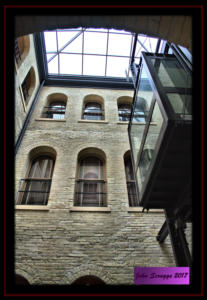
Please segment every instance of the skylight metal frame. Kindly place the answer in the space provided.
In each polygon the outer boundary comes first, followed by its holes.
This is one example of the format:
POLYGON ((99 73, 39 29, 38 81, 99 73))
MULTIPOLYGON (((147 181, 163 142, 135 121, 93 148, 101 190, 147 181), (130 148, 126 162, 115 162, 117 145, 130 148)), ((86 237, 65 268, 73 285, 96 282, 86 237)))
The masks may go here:
MULTIPOLYGON (((134 34, 126 32, 114 31, 112 31, 108 29, 105 31, 99 30, 101 31, 95 31, 91 29, 83 28, 81 28, 77 34, 70 40, 58 50, 58 38, 57 36, 58 32, 67 32, 77 31, 77 29, 75 30, 70 30, 58 29, 50 31, 44 31, 47 32, 56 32, 56 39, 57 51, 46 51, 46 46, 45 49, 45 54, 55 54, 47 60, 47 64, 50 63, 58 54, 58 75, 69 75, 67 74, 60 74, 60 69, 59 54, 71 54, 75 55, 75 54, 83 56, 82 57, 81 72, 80 76, 87 76, 85 75, 84 74, 84 56, 99 56, 104 57, 106 58, 105 65, 105 71, 103 77, 111 77, 107 75, 107 69, 108 57, 115 57, 126 58, 130 60, 131 56, 131 52, 134 39, 134 34), (87 32, 102 33, 107 35, 106 48, 106 53, 104 54, 90 53, 84 53, 84 32, 87 32), (130 47, 129 55, 120 55, 108 54, 109 36, 114 34, 119 35, 126 35, 131 36, 130 47), (82 52, 62 52, 69 44, 73 42, 78 36, 82 35, 82 52)), ((127 68, 127 77, 129 77, 129 68, 127 68)), ((47 71, 48 75, 52 75, 52 72, 51 74, 47 71)))
MULTIPOLYGON (((45 80, 45 85, 67 86, 65 85, 84 87, 82 86, 90 87, 94 86, 95 87, 117 89, 126 89, 133 90, 133 84, 132 77, 129 77, 130 67, 130 63, 132 56, 133 49, 135 37, 135 34, 130 32, 122 32, 114 30, 109 29, 97 30, 89 28, 84 28, 80 28, 68 29, 58 29, 59 32, 71 32, 79 30, 79 33, 70 40, 60 49, 55 52, 51 51, 46 51, 44 36, 44 32, 34 34, 35 46, 37 56, 40 79, 45 80), (106 56, 105 71, 105 75, 107 69, 108 57, 121 57, 129 59, 129 67, 126 68, 126 77, 104 76, 89 75, 57 74, 49 74, 48 70, 46 53, 54 53, 55 56, 59 54, 61 50, 65 49, 72 41, 82 34, 83 39, 84 32, 88 32, 103 33, 107 34, 106 48, 106 52, 104 55, 100 54, 94 54, 90 53, 84 54, 82 47, 82 52, 77 54, 82 55, 82 64, 81 62, 82 74, 83 74, 84 55, 102 56, 106 56), (108 54, 109 34, 118 34, 123 35, 131 35, 131 39, 129 56, 115 55, 108 54)), ((136 47, 137 49, 138 43, 143 50, 143 48, 137 40, 136 47)), ((135 56, 135 59, 139 59, 141 56, 135 56)), ((50 32, 57 32, 57 30, 51 30, 50 32)), ((59 61, 57 66, 60 66, 59 61)), ((50 57, 50 62, 52 59, 50 57)), ((57 33, 56 38, 57 40, 57 33)))

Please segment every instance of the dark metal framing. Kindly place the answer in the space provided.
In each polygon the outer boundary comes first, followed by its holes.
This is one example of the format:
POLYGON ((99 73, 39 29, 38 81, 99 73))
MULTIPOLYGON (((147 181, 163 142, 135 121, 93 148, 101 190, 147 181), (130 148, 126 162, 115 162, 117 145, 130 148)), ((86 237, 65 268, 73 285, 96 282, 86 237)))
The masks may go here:
MULTIPOLYGON (((161 142, 168 143, 170 137, 174 130, 174 124, 182 122, 179 116, 174 113, 168 101, 166 93, 175 92, 182 94, 191 94, 191 88, 163 88, 150 60, 149 55, 154 55, 156 59, 160 57, 158 53, 160 45, 157 43, 156 54, 146 53, 142 53, 143 58, 137 70, 138 76, 133 80, 135 89, 133 104, 136 98, 140 83, 139 75, 144 64, 154 94, 149 113, 149 117, 146 124, 142 139, 142 144, 140 145, 140 149, 137 155, 137 162, 135 167, 135 163, 133 151, 131 151, 134 173, 136 174, 140 158, 146 138, 150 122, 150 117, 152 114, 155 103, 157 101, 163 118, 163 122, 155 148, 154 154, 142 188, 142 196, 144 193, 147 186, 148 192, 152 187, 151 179, 155 171, 162 162, 162 158, 166 148, 160 148, 161 142), (158 163, 156 160, 157 155, 159 155, 160 159, 158 163), (160 97, 165 100, 162 103, 160 97)), ((161 243, 165 240, 169 233, 175 260, 177 266, 191 266, 192 262, 191 256, 186 239, 184 230, 186 226, 185 222, 190 218, 192 211, 190 204, 186 197, 182 193, 182 206, 180 203, 179 199, 175 199, 174 207, 169 207, 165 209, 165 215, 166 219, 157 236, 157 240, 161 243)), ((176 46, 172 47, 173 54, 167 54, 170 46, 166 43, 164 51, 164 57, 176 57, 185 70, 191 75, 192 67, 180 54, 176 46)), ((128 128, 129 134, 132 124, 132 117, 134 113, 135 105, 133 105, 133 112, 132 110, 130 121, 128 128)), ((143 205, 140 202, 138 186, 136 181, 139 204, 143 205)), ((130 147, 132 150, 132 143, 130 134, 129 135, 130 147)), ((132 69, 135 64, 132 56, 131 67, 132 69)), ((187 189, 187 195, 189 194, 187 189)))
MULTIPOLYGON (((154 154, 146 177, 140 194, 140 192, 137 184, 138 200, 140 204, 140 197, 145 193, 146 187, 149 189, 149 179, 152 173, 155 168, 156 159, 158 154, 158 150, 166 133, 167 124, 169 127, 168 132, 170 133, 172 129, 171 123, 173 119, 174 120, 179 122, 183 122, 180 116, 175 114, 169 103, 166 93, 175 92, 189 94, 191 94, 191 88, 163 88, 163 87, 155 71, 151 61, 150 57, 158 58, 159 59, 163 58, 163 54, 159 54, 149 53, 142 52, 142 60, 139 66, 139 74, 141 71, 140 67, 144 68, 147 73, 153 92, 154 93, 145 127, 143 134, 139 152, 138 152, 136 160, 132 151, 132 159, 134 171, 136 175, 138 167, 142 151, 144 146, 151 120, 151 118, 154 107, 156 101, 158 102, 159 108, 163 118, 163 122, 157 142, 154 150, 154 154), (160 97, 165 100, 161 101, 160 97)), ((134 102, 140 85, 140 80, 136 83, 136 88, 134 96, 134 102)), ((133 104, 133 108, 128 128, 128 132, 130 132, 133 113, 135 108, 133 104)), ((170 58, 174 59, 176 57, 172 54, 165 54, 164 57, 170 58)), ((132 150, 132 143, 131 138, 129 133, 130 146, 132 150)))
POLYGON ((40 89, 38 89, 33 101, 27 114, 22 128, 17 140, 15 147, 15 155, 16 155, 18 150, 23 137, 29 122, 29 121, 34 109, 37 102, 38 101, 40 92, 44 84, 44 82, 43 80, 39 88, 40 89))
POLYGON ((166 219, 157 236, 157 241, 158 239, 159 243, 163 243, 169 233, 176 264, 178 266, 191 266, 192 262, 191 256, 186 239, 184 230, 186 227, 185 221, 179 215, 175 215, 174 210, 172 209, 165 209, 165 215, 166 219))

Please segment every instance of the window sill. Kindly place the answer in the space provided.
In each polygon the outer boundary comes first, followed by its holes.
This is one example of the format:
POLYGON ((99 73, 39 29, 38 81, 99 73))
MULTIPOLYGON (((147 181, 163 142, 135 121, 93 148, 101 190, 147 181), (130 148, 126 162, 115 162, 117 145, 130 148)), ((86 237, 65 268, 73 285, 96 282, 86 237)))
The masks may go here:
POLYGON ((104 120, 78 120, 78 123, 98 123, 103 124, 101 123, 105 124, 108 124, 108 121, 104 120))
POLYGON ((129 123, 129 121, 118 121, 117 124, 123 124, 128 125, 129 123))
MULTIPOLYGON (((131 124, 133 125, 146 125, 146 122, 135 122, 133 123, 131 124)), ((156 127, 157 123, 158 122, 150 122, 150 125, 155 125, 156 127)))
POLYGON ((72 207, 68 210, 71 212, 111 212, 111 209, 108 207, 79 207, 76 206, 72 207))
POLYGON ((57 119, 43 118, 36 118, 35 121, 42 121, 57 122, 66 122, 66 120, 64 119, 57 119))
POLYGON ((15 205, 15 209, 18 210, 31 210, 29 211, 33 210, 44 211, 49 211, 49 207, 48 206, 38 205, 15 205))
MULTIPOLYGON (((146 213, 147 215, 147 211, 146 210, 143 212, 143 207, 128 207, 128 212, 133 212, 138 213, 142 212, 140 213, 146 213)), ((149 209, 148 213, 164 213, 164 210, 162 209, 149 209)))

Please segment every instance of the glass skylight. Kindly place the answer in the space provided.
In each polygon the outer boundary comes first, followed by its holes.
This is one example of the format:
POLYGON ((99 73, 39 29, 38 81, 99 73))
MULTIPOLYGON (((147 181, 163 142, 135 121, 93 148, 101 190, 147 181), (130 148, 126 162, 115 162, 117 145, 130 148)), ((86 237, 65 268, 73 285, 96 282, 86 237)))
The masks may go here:
MULTIPOLYGON (((103 76, 126 78, 129 74, 129 66, 135 34, 121 30, 109 29, 111 30, 100 28, 101 29, 85 28, 76 28, 74 29, 59 29, 51 31, 45 31, 44 35, 48 72, 49 75, 78 75, 103 76)), ((135 62, 138 63, 142 51, 155 52, 158 39, 140 35, 138 35, 138 38, 135 55, 135 62)))

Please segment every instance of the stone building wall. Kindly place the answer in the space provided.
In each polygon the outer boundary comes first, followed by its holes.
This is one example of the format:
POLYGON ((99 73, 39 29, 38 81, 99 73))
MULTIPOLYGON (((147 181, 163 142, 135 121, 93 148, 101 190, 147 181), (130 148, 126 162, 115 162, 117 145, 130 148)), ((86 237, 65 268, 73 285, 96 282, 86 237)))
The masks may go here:
POLYGON ((133 91, 82 88, 58 87, 48 87, 44 86, 41 92, 35 109, 33 113, 16 157, 16 194, 20 186, 20 179, 24 178, 28 164, 28 155, 31 150, 39 146, 46 146, 51 147, 57 152, 48 205, 43 207, 20 205, 16 205, 15 215, 16 233, 15 256, 16 254, 15 265, 16 273, 24 276, 32 284, 69 284, 81 276, 91 274, 99 277, 108 284, 134 284, 134 266, 175 266, 169 236, 161 246, 156 240, 156 236, 165 220, 164 213, 160 209, 143 213, 140 207, 129 208, 124 163, 124 154, 130 149, 127 130, 127 122, 119 122, 118 117, 117 99, 122 96, 128 96, 133 97, 133 91), (106 157, 107 202, 108 208, 96 209, 73 207, 78 152, 88 147, 97 148, 103 151, 106 157), (67 97, 67 103, 65 119, 60 121, 42 119, 41 114, 49 95, 55 93, 64 93, 67 97), (97 122, 81 120, 83 98, 88 95, 97 95, 104 98, 105 120, 97 122))
POLYGON ((16 60, 15 63, 15 142, 16 142, 23 125, 25 119, 33 100, 39 86, 39 78, 36 59, 34 46, 33 39, 33 34, 29 35, 29 50, 25 57, 23 57, 21 64, 17 65, 16 60), (27 104, 25 102, 21 86, 25 78, 32 67, 33 67, 35 75, 35 85, 31 95, 29 97, 27 104))

